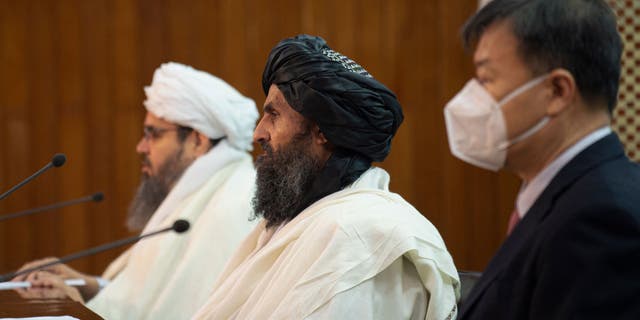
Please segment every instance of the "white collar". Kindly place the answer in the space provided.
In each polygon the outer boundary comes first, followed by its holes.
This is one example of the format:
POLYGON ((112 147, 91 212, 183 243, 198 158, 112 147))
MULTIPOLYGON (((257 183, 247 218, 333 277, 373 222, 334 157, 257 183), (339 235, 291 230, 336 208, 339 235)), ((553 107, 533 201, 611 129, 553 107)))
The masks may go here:
POLYGON ((198 190, 216 173, 228 164, 251 156, 246 152, 235 148, 224 138, 215 146, 205 154, 197 158, 185 171, 158 208, 151 217, 144 229, 143 234, 152 231, 164 225, 166 219, 171 213, 175 211, 182 201, 198 190))
POLYGON ((608 125, 594 131, 581 139, 561 154, 549 165, 545 168, 533 179, 527 184, 523 184, 517 198, 516 205, 521 219, 533 205, 540 195, 547 187, 551 181, 564 166, 582 151, 604 137, 613 132, 608 125))
MULTIPOLYGON (((331 199, 335 197, 344 195, 346 193, 356 192, 359 190, 378 190, 388 192, 389 190, 390 176, 384 169, 372 166, 359 176, 359 178, 350 185, 341 190, 328 195, 316 201, 301 211, 298 215, 305 211, 309 208, 322 201, 322 200, 331 199)), ((270 238, 273 238, 285 225, 292 220, 287 220, 276 227, 276 228, 270 238)))

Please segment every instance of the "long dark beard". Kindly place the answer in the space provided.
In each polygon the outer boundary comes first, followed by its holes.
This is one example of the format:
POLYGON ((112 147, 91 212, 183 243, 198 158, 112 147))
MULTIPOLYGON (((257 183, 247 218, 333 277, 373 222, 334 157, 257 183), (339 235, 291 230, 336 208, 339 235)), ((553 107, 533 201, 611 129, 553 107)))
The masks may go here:
POLYGON ((311 132, 307 131, 293 137, 289 144, 274 152, 271 146, 265 143, 261 145, 266 154, 259 157, 256 161, 257 176, 256 181, 257 188, 252 203, 256 217, 264 217, 267 221, 267 228, 279 225, 296 217, 301 209, 300 207, 304 199, 304 195, 309 191, 314 180, 321 169, 320 161, 310 154, 311 132))
MULTIPOLYGON (((192 162, 182 158, 184 148, 180 147, 173 156, 168 159, 159 169, 156 175, 152 176, 147 175, 143 175, 142 180, 129 207, 127 221, 126 225, 129 231, 141 231, 164 200, 175 184, 192 162)), ((148 163, 148 159, 143 160, 148 163)))

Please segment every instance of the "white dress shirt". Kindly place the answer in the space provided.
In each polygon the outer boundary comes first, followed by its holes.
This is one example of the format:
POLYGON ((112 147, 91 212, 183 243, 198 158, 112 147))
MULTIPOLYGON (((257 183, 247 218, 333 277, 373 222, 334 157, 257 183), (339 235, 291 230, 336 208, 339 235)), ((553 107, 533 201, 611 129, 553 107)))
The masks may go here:
POLYGON ((533 179, 527 184, 523 184, 517 198, 516 206, 521 219, 526 214, 541 194, 547 187, 551 181, 563 167, 582 151, 604 137, 613 132, 609 126, 605 126, 592 132, 580 140, 561 154, 549 165, 545 168, 533 179))

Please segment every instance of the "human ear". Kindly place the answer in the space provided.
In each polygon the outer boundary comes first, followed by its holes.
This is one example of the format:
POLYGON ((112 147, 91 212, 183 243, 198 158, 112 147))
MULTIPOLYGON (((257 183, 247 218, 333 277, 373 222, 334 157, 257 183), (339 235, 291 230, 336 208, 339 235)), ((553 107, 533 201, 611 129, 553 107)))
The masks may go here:
POLYGON ((550 72, 549 77, 551 82, 552 90, 551 102, 548 106, 547 111, 547 115, 552 116, 556 116, 569 108, 575 104, 577 92, 577 85, 575 79, 571 73, 564 69, 557 69, 550 72))
POLYGON ((201 155, 205 153, 209 150, 210 146, 209 145, 209 138, 205 135, 198 131, 194 131, 194 150, 195 150, 197 154, 201 155))
POLYGON ((312 129, 312 131, 314 139, 314 143, 318 144, 319 145, 325 145, 329 142, 328 141, 317 125, 314 125, 312 129))

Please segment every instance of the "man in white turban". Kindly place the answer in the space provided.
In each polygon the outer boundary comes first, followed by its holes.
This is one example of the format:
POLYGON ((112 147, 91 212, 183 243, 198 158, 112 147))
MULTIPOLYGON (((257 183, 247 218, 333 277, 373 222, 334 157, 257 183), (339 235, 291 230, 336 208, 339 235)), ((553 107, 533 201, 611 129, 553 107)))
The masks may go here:
MULTIPOLYGON (((249 152, 252 147, 252 134, 258 115, 254 102, 217 77, 178 63, 166 63, 155 71, 151 86, 145 88, 147 113, 144 123, 144 135, 135 149, 142 157, 142 170, 143 178, 129 211, 128 228, 145 233, 165 227, 177 219, 185 219, 191 222, 191 230, 182 235, 166 234, 140 241, 111 263, 101 278, 85 275, 62 264, 38 273, 14 280, 32 280, 35 287, 45 279, 53 277, 86 279, 87 286, 79 287, 79 292, 90 308, 107 319, 176 319, 189 318, 204 303, 215 280, 232 253, 254 225, 248 220, 252 216, 251 201, 256 173, 249 152)), ((78 298, 78 294, 70 286, 51 289, 78 298)), ((27 264, 24 268, 46 262, 41 260, 27 264)))

